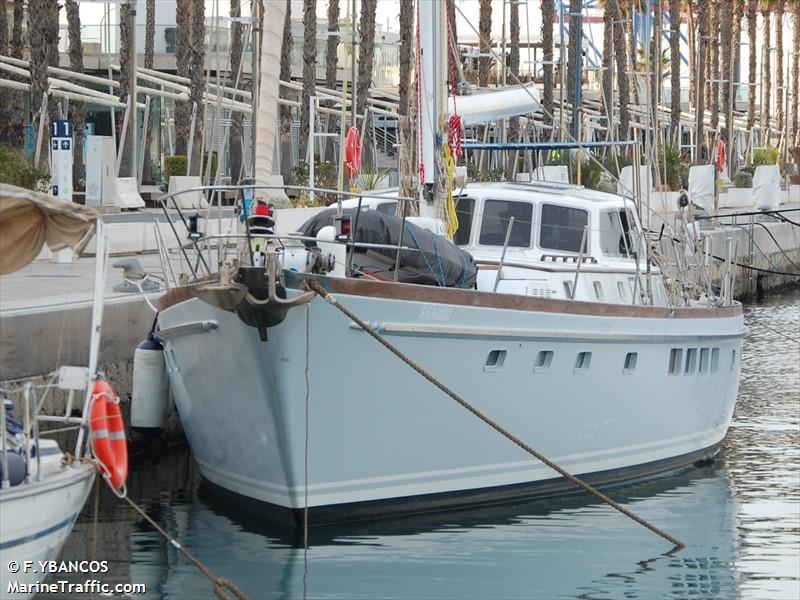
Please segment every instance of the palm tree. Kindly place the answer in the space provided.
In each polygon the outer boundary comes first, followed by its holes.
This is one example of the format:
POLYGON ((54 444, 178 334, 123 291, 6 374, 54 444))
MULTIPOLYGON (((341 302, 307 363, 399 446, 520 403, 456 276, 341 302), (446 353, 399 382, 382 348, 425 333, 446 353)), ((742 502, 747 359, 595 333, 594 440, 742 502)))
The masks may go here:
MULTIPOLYGON (((544 123, 546 127, 548 126, 552 127, 553 121, 554 99, 553 100, 554 75, 553 62, 554 58, 553 43, 553 23, 555 16, 554 0, 542 0, 542 20, 543 72, 543 103, 544 123)), ((618 0, 611 0, 615 2, 618 0)))
MULTIPOLYGON (((358 71, 356 105, 357 114, 363 115, 364 119, 367 120, 367 101, 372 83, 374 56, 377 0, 362 0, 359 25, 360 40, 358 62, 358 71)), ((363 126, 364 137, 362 141, 362 162, 370 162, 372 155, 371 150, 372 146, 365 140, 370 133, 370 127, 363 126)))
POLYGON ((784 55, 783 40, 783 18, 785 11, 785 0, 774 0, 771 5, 775 13, 776 55, 776 128, 779 136, 783 137, 784 127, 784 76, 783 59, 784 55))
POLYGON ((756 89, 756 68, 757 64, 756 49, 757 21, 757 0, 748 0, 747 10, 748 26, 748 43, 749 47, 748 68, 748 102, 747 125, 747 131, 752 132, 755 125, 756 89))
MULTIPOLYGON (((8 117, 4 134, 4 138, 11 148, 21 148, 23 144, 23 127, 24 97, 22 92, 10 90, 8 94, 8 117)), ((24 7, 24 0, 14 0, 9 54, 15 58, 22 58, 24 45, 22 32, 25 12, 24 7)), ((9 79, 16 79, 12 74, 9 79)))
MULTIPOLYGON (((707 61, 707 102, 711 113, 710 118, 710 125, 712 130, 717 130, 719 122, 719 90, 720 86, 718 82, 724 78, 720 76, 719 68, 720 64, 719 60, 720 38, 720 3, 716 0, 709 1, 709 19, 708 34, 711 38, 711 42, 707 46, 708 56, 707 61)), ((727 4, 731 0, 727 0, 727 4)))
MULTIPOLYGON (((128 103, 130 75, 134 65, 131 64, 129 48, 135 33, 132 26, 131 5, 126 2, 120 6, 120 37, 119 60, 120 67, 119 84, 119 97, 121 102, 128 103)), ((127 142, 118 148, 120 173, 127 175, 131 173, 132 158, 130 154, 130 138, 126 137, 127 142)), ((117 124, 117 140, 122 141, 122 128, 125 123, 123 115, 118 115, 117 124)), ((128 126, 130 129, 130 119, 136 119, 135 101, 132 113, 128 115, 129 122, 128 126)), ((131 134, 127 131, 126 135, 131 134)))
POLYGON ((630 93, 629 80, 627 72, 627 66, 625 32, 625 26, 622 20, 622 12, 620 6, 620 0, 608 0, 613 4, 613 20, 616 22, 614 26, 614 50, 617 75, 617 85, 619 93, 620 137, 623 140, 628 140, 630 132, 629 115, 630 93))
POLYGON ((200 175, 202 171, 203 149, 202 145, 205 107, 203 99, 205 84, 204 70, 205 48, 205 2, 196 2, 193 10, 191 28, 192 37, 191 50, 189 93, 191 102, 197 106, 191 158, 191 167, 189 175, 200 175))
POLYGON ((703 2, 699 2, 697 6, 697 15, 699 47, 697 64, 696 66, 698 77, 696 89, 697 91, 696 109, 695 148, 695 162, 702 165, 705 161, 703 154, 705 103, 704 95, 706 75, 706 60, 708 40, 708 8, 703 2))
MULTIPOLYGON (((450 34, 448 37, 448 47, 450 51, 448 55, 451 62, 451 68, 456 68, 456 65, 460 65, 461 59, 459 50, 456 13, 455 0, 447 0, 446 10, 447 12, 448 26, 450 34)), ((458 82, 455 82, 454 89, 450 92, 455 95, 459 94, 458 82)))
MULTIPOLYGON (((6 143, 7 135, 6 129, 8 128, 9 118, 9 98, 12 91, 5 88, 0 88, 0 143, 6 143)), ((8 55, 8 29, 7 6, 5 1, 2 0, 0 8, 0 54, 8 55)))
MULTIPOLYGON (((515 2, 509 5, 509 26, 510 44, 509 69, 514 77, 519 78, 520 52, 520 34, 519 11, 519 4, 515 2)), ((509 129, 509 139, 513 141, 517 141, 519 137, 519 117, 510 118, 509 129)))
MULTIPOLYGON (((58 4, 56 0, 28 0, 28 26, 30 53, 31 101, 34 108, 33 130, 38 131, 40 120, 48 117, 43 102, 43 97, 48 85, 48 66, 52 63, 57 64, 58 52, 58 4), (53 61, 52 46, 55 46, 55 61, 53 61)), ((45 136, 43 142, 43 149, 49 147, 49 127, 44 127, 45 136)), ((47 151, 42 151, 40 160, 40 164, 46 162, 47 151)))
POLYGON ((602 72, 602 98, 605 115, 608 120, 607 125, 607 130, 610 138, 612 136, 613 126, 611 119, 613 112, 613 48, 614 7, 611 3, 615 0, 603 0, 598 4, 603 11, 603 49, 602 72))
MULTIPOLYGON (((241 63, 243 55, 242 23, 238 20, 241 16, 241 0, 230 0, 229 14, 233 22, 231 35, 230 80, 231 85, 236 85, 238 75, 241 71, 241 63)), ((238 184, 242 172, 243 156, 242 136, 243 132, 243 114, 239 111, 234 111, 231 115, 231 120, 229 140, 229 149, 231 168, 231 183, 234 185, 238 184)))
MULTIPOLYGON (((81 26, 78 3, 74 0, 65 0, 65 7, 68 25, 69 57, 71 69, 78 73, 83 73, 84 69, 81 39, 81 26)), ((74 136, 73 159, 73 185, 79 181, 83 172, 83 142, 86 112, 84 103, 79 102, 70 103, 70 109, 72 116, 74 136)))
MULTIPOLYGON (((300 152, 301 160, 305 158, 308 145, 308 139, 310 124, 309 98, 315 95, 316 71, 316 0, 303 0, 303 49, 302 53, 303 61, 303 86, 300 111, 300 152)), ((309 160, 315 159, 312 155, 309 160)))
MULTIPOLYGON (((738 40, 732 35, 722 34, 720 41, 721 69, 721 75, 720 79, 724 82, 721 87, 721 102, 725 117, 725 128, 728 136, 730 136, 732 131, 732 114, 730 108, 732 81, 731 64, 735 43, 738 51, 738 40)), ((732 3, 727 2, 723 2, 721 9, 720 27, 722 32, 732 32, 734 7, 732 3)))
POLYGON ((651 60, 649 71, 651 74, 650 78, 651 112, 653 123, 653 130, 656 135, 659 130, 658 120, 659 116, 659 107, 661 99, 661 93, 663 85, 663 80, 666 75, 664 68, 664 56, 662 56, 662 46, 661 42, 662 30, 662 18, 663 12, 660 6, 654 8, 651 60))
POLYGON ((669 9, 670 13, 670 49, 671 73, 671 95, 670 102, 671 118, 670 122, 673 144, 677 144, 681 141, 677 138, 679 129, 681 113, 681 97, 680 68, 681 64, 680 51, 680 33, 681 15, 680 0, 670 0, 669 9))
POLYGON ((579 15, 582 11, 582 0, 570 0, 569 10, 570 14, 569 33, 568 59, 567 78, 567 101, 572 107, 572 128, 573 134, 577 131, 577 127, 579 116, 576 104, 581 83, 579 78, 581 55, 581 45, 582 33, 579 26, 579 15))
POLYGON ((771 11, 772 5, 771 0, 760 0, 760 8, 763 20, 762 72, 762 81, 761 128, 763 137, 762 142, 763 145, 769 145, 770 136, 771 86, 772 86, 771 75, 771 11))
POLYGON ((8 45, 8 30, 7 7, 6 2, 2 2, 2 6, 0 6, 0 54, 6 55, 8 51, 7 47, 8 45))
POLYGON ((491 0, 480 0, 479 11, 479 51, 480 57, 478 61, 478 85, 486 88, 489 84, 489 78, 492 61, 490 57, 491 51, 491 34, 492 12, 492 4, 491 0))
MULTIPOLYGON (((399 163, 400 189, 401 196, 412 197, 415 193, 414 179, 415 165, 414 157, 416 146, 412 132, 410 115, 411 110, 410 99, 416 96, 412 80, 412 60, 414 44, 414 0, 400 0, 399 29, 400 42, 399 59, 399 125, 400 159, 399 163)), ((397 204, 398 214, 402 214, 401 202, 397 204)))
MULTIPOLYGON (((192 38, 191 27, 194 9, 194 0, 176 0, 176 74, 182 77, 189 77, 191 54, 191 42, 192 38)), ((191 120, 192 108, 191 101, 185 102, 176 102, 175 111, 175 155, 186 155, 188 150, 189 129, 191 120)))
MULTIPOLYGON (((146 17, 145 28, 144 61, 144 67, 148 69, 153 69, 154 63, 155 16, 155 0, 146 0, 145 5, 145 13, 146 17)), ((142 166, 142 181, 149 181, 152 179, 151 170, 152 165, 150 149, 152 142, 154 117, 156 113, 152 104, 156 97, 151 97, 151 101, 150 112, 146 131, 144 133, 144 163, 142 166)))
POLYGON ((795 2, 793 14, 793 63, 792 108, 791 112, 793 119, 793 138, 795 147, 800 147, 800 2, 795 2))
MULTIPOLYGON (((292 143, 291 128, 293 119, 292 108, 287 105, 281 104, 277 110, 280 117, 280 130, 281 158, 280 171, 285 180, 289 180, 294 164, 292 150, 292 143)), ((291 65, 294 43, 291 22, 291 8, 292 0, 286 0, 280 61, 279 78, 283 81, 291 81, 292 77, 291 65)), ((284 99, 288 98, 293 94, 285 86, 279 86, 279 96, 284 99)), ((263 16, 263 11, 259 11, 260 21, 263 16)))
POLYGON ((326 87, 330 89, 335 89, 337 85, 338 51, 339 39, 339 21, 340 11, 339 0, 328 0, 328 10, 327 14, 328 24, 328 34, 326 48, 326 87))

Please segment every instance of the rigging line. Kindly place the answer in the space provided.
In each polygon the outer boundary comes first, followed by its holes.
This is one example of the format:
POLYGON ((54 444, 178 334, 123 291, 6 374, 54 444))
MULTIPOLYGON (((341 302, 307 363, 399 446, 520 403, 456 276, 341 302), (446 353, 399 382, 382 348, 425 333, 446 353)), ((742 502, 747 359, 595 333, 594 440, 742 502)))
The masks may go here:
POLYGON ((137 504, 127 495, 121 497, 177 550, 201 571, 214 585, 213 590, 215 595, 222 600, 231 600, 224 590, 229 590, 239 600, 250 600, 237 586, 227 579, 218 577, 206 566, 175 539, 171 536, 137 504))
POLYGON ((772 233, 764 224, 759 222, 755 222, 755 224, 761 226, 768 234, 774 242, 775 242, 776 246, 788 261, 792 265, 800 270, 800 265, 793 261, 778 242, 772 233))
MULTIPOLYGON (((462 17, 467 23, 474 33, 478 36, 478 40, 488 44, 490 52, 498 62, 503 59, 492 49, 491 44, 488 43, 470 21, 464 14, 460 7, 454 5, 455 9, 460 13, 462 17)), ((532 100, 539 103, 539 107, 545 115, 550 117, 555 124, 556 121, 555 116, 545 109, 541 102, 539 102, 517 76, 511 73, 513 81, 523 89, 532 100)), ((614 181, 621 185, 624 190, 632 194, 634 192, 619 181, 618 177, 614 175, 595 157, 589 152, 587 152, 588 159, 599 167, 614 181)), ((569 139, 578 144, 580 149, 580 141, 575 138, 570 132, 565 131, 564 133, 569 139)))
POLYGON ((357 324, 360 328, 438 389, 508 440, 558 473, 572 483, 668 541, 674 545, 673 552, 685 548, 685 544, 632 512, 581 479, 570 473, 543 455, 491 419, 438 380, 402 352, 330 294, 315 280, 307 277, 304 281, 304 288, 314 292, 357 324))
MULTIPOLYGON (((733 264, 742 268, 758 272, 793 277, 800 277, 800 272, 793 273, 791 272, 787 272, 771 269, 766 269, 753 266, 737 262, 731 264, 733 264)), ((712 254, 705 254, 718 261, 725 262, 725 258, 712 254)))

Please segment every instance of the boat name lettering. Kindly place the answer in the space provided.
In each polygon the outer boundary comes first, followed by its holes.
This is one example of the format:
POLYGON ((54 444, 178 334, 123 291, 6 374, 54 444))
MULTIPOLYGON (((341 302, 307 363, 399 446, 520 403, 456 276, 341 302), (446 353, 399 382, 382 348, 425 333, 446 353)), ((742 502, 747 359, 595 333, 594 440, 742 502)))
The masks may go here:
POLYGON ((421 308, 420 317, 422 319, 437 321, 449 321, 452 313, 452 307, 426 305, 421 308))

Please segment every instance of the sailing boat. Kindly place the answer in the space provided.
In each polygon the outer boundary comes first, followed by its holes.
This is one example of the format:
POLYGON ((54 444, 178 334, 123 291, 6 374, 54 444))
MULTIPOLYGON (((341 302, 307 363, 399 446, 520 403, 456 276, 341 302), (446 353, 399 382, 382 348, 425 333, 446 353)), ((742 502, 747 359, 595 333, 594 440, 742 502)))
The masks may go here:
MULTIPOLYGON (((158 326, 177 410, 203 478, 235 498, 258 502, 264 514, 318 523, 449 508, 575 491, 571 484, 496 433, 379 345, 363 328, 381 336, 484 414, 573 473, 599 486, 659 475, 715 457, 728 429, 737 395, 743 323, 741 306, 729 296, 673 300, 655 266, 645 276, 641 262, 647 251, 635 205, 623 198, 578 187, 543 184, 469 185, 456 204, 459 225, 451 241, 380 209, 383 204, 401 201, 396 195, 361 196, 355 211, 338 208, 292 239, 258 231, 269 242, 262 266, 254 266, 250 228, 239 254, 220 261, 220 268, 167 292, 161 299, 158 326), (308 288, 320 289, 360 319, 354 321, 308 288), (412 283, 420 271, 428 271, 430 286, 412 283), (449 279, 444 273, 460 267, 467 273, 449 279), (444 247, 454 259, 444 265, 444 247)), ((420 202, 424 218, 445 214, 435 141, 445 100, 432 88, 422 93, 424 123, 434 124, 422 139, 428 199, 420 202)), ((419 3, 421 40, 427 51, 442 40, 442 2, 419 3)), ((281 3, 266 3, 265 36, 280 36, 281 3)), ((424 80, 437 82, 435 58, 445 52, 423 52, 424 80)), ((262 95, 274 83, 276 72, 262 71, 262 95)), ((262 112, 259 124, 274 123, 274 116, 262 112)))

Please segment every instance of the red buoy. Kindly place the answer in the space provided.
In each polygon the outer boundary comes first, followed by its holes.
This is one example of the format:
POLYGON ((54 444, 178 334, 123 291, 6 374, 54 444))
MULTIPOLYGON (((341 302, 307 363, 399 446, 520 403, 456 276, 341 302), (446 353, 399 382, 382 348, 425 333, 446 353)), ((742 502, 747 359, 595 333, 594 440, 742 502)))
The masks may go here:
POLYGON ((127 479, 128 463, 127 442, 119 402, 110 385, 104 380, 98 379, 93 386, 90 414, 90 431, 93 454, 100 463, 99 467, 105 478, 112 488, 118 491, 122 489, 127 479))
POLYGON ((352 179, 358 176, 360 172, 361 160, 361 145, 360 134, 357 128, 353 126, 348 131, 346 139, 346 168, 348 176, 352 179))

